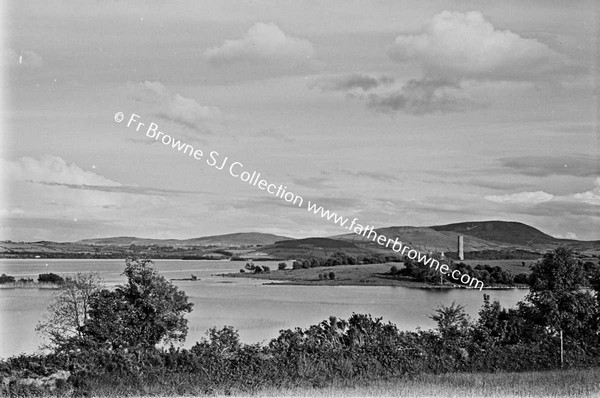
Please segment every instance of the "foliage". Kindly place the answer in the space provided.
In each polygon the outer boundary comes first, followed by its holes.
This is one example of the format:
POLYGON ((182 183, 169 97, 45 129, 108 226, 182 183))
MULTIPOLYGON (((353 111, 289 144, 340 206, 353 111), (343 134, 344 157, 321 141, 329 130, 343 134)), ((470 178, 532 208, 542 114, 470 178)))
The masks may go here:
POLYGON ((369 264, 379 264, 389 262, 397 262, 401 260, 396 256, 390 256, 374 255, 369 257, 363 256, 353 257, 341 251, 338 251, 329 258, 324 259, 322 258, 311 258, 295 260, 292 266, 293 269, 304 269, 318 267, 326 267, 342 265, 369 264))
MULTIPOLYGON (((333 317, 305 329, 281 330, 276 338, 265 344, 243 344, 237 331, 230 326, 209 329, 206 337, 189 349, 156 348, 155 344, 164 338, 184 336, 183 314, 191 309, 184 294, 157 274, 148 260, 128 260, 125 272, 129 282, 113 291, 103 289, 94 294, 88 320, 83 329, 83 343, 75 350, 64 350, 45 356, 19 357, 0 362, 0 376, 45 376, 58 369, 68 369, 72 375, 68 382, 75 395, 103 395, 108 390, 113 396, 138 395, 229 395, 236 392, 246 395, 269 388, 317 387, 336 384, 400 379, 406 381, 427 374, 445 374, 451 372, 490 372, 551 370, 560 368, 560 340, 555 331, 563 330, 565 367, 572 368, 600 366, 599 292, 592 294, 579 288, 585 282, 598 287, 597 274, 579 273, 572 253, 560 249, 547 255, 534 267, 533 276, 535 283, 526 299, 514 308, 504 308, 486 295, 477 320, 471 322, 460 305, 441 306, 431 317, 438 324, 435 330, 401 331, 393 324, 367 314, 354 314, 347 320, 333 317)), ((329 278, 329 273, 321 273, 319 278, 329 278)))
POLYGON ((90 316, 85 329, 85 334, 92 342, 107 345, 113 349, 131 347, 151 348, 160 342, 169 341, 183 341, 187 333, 187 320, 183 315, 192 310, 192 304, 188 302, 186 294, 162 276, 153 268, 151 259, 127 259, 124 274, 127 278, 127 283, 111 291, 104 289, 94 296, 91 303, 90 316))
POLYGON ((7 275, 3 273, 0 277, 0 284, 10 283, 15 282, 15 278, 13 276, 7 275))
POLYGON ((64 282, 64 278, 59 275, 52 273, 45 273, 43 274, 39 274, 38 278, 38 282, 41 283, 50 283, 59 284, 64 282))
POLYGON ((443 338, 448 339, 455 339, 466 334, 469 323, 469 319, 466 314, 464 306, 452 302, 450 306, 443 306, 437 309, 435 314, 429 317, 436 322, 438 326, 438 330, 443 338))
POLYGON ((85 325, 89 318, 92 298, 101 290, 102 286, 100 276, 96 273, 78 273, 73 277, 68 279, 62 284, 54 295, 48 308, 48 312, 36 327, 36 330, 49 338, 52 345, 60 350, 72 348, 73 344, 83 343, 84 339, 84 335, 85 325))
POLYGON ((594 338, 600 330, 599 323, 600 312, 597 301, 589 291, 582 291, 581 287, 586 286, 588 281, 584 266, 574 258, 572 250, 561 247, 554 251, 546 254, 543 259, 532 267, 532 273, 530 277, 531 287, 530 292, 526 299, 529 304, 530 318, 537 324, 548 329, 552 332, 562 331, 573 338, 594 338))

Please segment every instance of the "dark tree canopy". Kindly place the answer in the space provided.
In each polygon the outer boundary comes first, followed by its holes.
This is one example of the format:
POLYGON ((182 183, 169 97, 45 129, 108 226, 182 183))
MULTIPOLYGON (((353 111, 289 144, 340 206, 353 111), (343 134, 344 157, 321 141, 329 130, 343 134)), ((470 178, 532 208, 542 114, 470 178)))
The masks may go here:
POLYGON ((544 255, 543 259, 532 267, 532 273, 530 277, 531 292, 548 291, 552 291, 558 293, 577 290, 580 287, 585 284, 586 275, 583 266, 574 258, 572 250, 564 247, 561 247, 544 255))
POLYGON ((573 251, 567 248, 561 247, 544 255, 543 259, 533 266, 530 278, 531 288, 526 300, 530 305, 528 317, 538 324, 554 331, 562 331, 575 339, 585 335, 593 335, 598 329, 598 307, 595 299, 589 291, 581 290, 589 282, 583 266, 574 256, 573 251))
POLYGON ((108 344, 114 348, 125 347, 153 347, 160 342, 167 341, 183 341, 187 334, 187 319, 183 316, 191 311, 193 304, 188 302, 186 294, 162 276, 154 269, 152 261, 147 259, 127 259, 124 274, 127 278, 127 284, 117 287, 114 291, 102 290, 92 302, 89 321, 87 325, 87 334, 97 343, 108 344))

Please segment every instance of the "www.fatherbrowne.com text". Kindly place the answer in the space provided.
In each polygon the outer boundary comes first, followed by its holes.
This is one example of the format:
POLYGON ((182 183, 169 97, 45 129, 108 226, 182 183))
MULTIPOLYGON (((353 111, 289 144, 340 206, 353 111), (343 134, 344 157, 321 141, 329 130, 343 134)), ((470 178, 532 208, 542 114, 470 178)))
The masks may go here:
MULTIPOLYGON (((309 201, 305 201, 302 197, 288 190, 284 185, 271 183, 263 178, 259 172, 246 170, 242 163, 230 160, 227 156, 223 157, 216 151, 205 152, 195 147, 159 130, 159 126, 153 122, 147 124, 141 121, 139 115, 132 113, 129 118, 126 125, 129 129, 134 127, 137 132, 144 132, 146 136, 198 161, 206 161, 206 164, 220 171, 226 169, 230 175, 261 190, 284 200, 294 206, 306 208, 309 212, 357 234, 395 252, 436 270, 445 276, 449 275, 451 279, 458 281, 467 286, 481 290, 484 286, 483 282, 467 274, 463 274, 458 270, 453 270, 446 264, 442 263, 428 255, 404 245, 396 238, 392 240, 377 232, 373 226, 359 224, 358 218, 349 219, 309 201)), ((121 112, 117 112, 114 117, 115 122, 122 123, 125 119, 125 115, 121 112)))

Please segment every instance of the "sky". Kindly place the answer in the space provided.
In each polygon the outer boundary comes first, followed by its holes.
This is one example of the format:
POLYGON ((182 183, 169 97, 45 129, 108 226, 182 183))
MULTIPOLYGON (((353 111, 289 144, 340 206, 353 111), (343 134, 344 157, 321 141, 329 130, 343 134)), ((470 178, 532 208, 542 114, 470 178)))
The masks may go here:
POLYGON ((344 229, 232 176, 228 168, 236 161, 244 166, 237 171, 259 172, 265 180, 336 213, 374 227, 438 225, 466 221, 502 220, 524 222, 558 238, 600 240, 599 26, 600 4, 594 1, 346 1, 183 1, 173 2, 116 0, 28 1, 9 0, 2 11, 2 142, 0 148, 0 239, 71 241, 93 237, 128 236, 155 238, 188 238, 237 232, 264 232, 297 238, 346 234, 344 229), (200 161, 146 135, 151 122, 162 132, 203 152, 200 161), (222 171, 209 165, 211 151, 228 160, 222 171), (145 125, 126 127, 132 113, 145 125), (115 121, 119 111, 125 120, 115 121))

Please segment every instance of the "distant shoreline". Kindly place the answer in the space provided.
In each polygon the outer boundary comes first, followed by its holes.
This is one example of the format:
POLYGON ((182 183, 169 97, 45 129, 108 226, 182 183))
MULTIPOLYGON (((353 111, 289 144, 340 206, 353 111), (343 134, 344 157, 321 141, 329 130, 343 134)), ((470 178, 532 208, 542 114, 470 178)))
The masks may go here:
MULTIPOLYGON (((407 277, 393 277, 388 273, 393 264, 389 263, 381 264, 345 265, 299 269, 273 270, 269 273, 261 273, 255 274, 250 271, 235 273, 217 274, 213 276, 267 280, 263 285, 289 285, 312 286, 379 286, 402 287, 432 290, 450 289, 479 290, 460 285, 447 283, 443 285, 438 285, 425 282, 419 282, 407 277), (332 272, 336 275, 333 279, 319 278, 319 274, 328 274, 332 272)), ((491 286, 486 286, 481 290, 500 290, 527 289, 530 287, 523 285, 507 286, 509 285, 491 286)))
POLYGON ((60 284, 53 283, 49 283, 43 282, 45 283, 31 282, 21 282, 15 281, 17 282, 12 282, 4 283, 0 284, 0 289, 31 289, 52 290, 60 288, 60 284))

